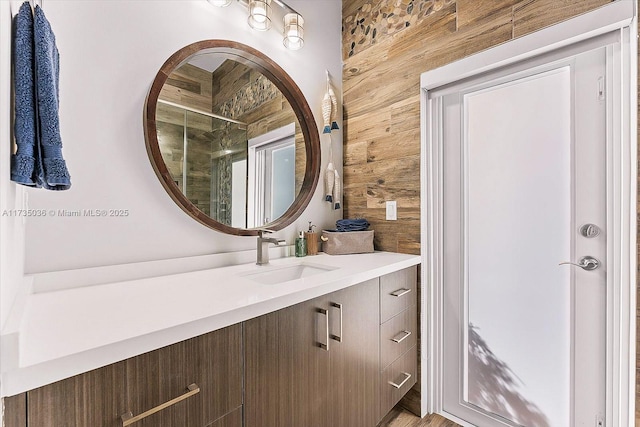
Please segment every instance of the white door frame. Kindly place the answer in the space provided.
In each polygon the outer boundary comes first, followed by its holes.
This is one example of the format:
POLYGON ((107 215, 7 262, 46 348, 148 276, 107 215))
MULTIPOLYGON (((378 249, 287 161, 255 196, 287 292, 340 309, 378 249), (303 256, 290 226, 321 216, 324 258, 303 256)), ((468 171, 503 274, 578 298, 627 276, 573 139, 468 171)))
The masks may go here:
MULTIPOLYGON (((434 70, 421 74, 421 187, 422 315, 421 319, 422 339, 421 415, 442 412, 442 314, 442 176, 442 155, 439 138, 440 129, 431 125, 432 102, 430 98, 432 92, 454 82, 576 44, 606 33, 616 32, 620 41, 612 55, 610 70, 614 83, 607 90, 612 99, 607 144, 607 254, 608 263, 607 326, 607 363, 606 418, 608 427, 626 427, 633 425, 635 417, 636 285, 636 232, 637 124, 637 14, 635 1, 618 0, 593 11, 434 70)), ((461 420, 455 420, 463 425, 470 425, 461 420)))

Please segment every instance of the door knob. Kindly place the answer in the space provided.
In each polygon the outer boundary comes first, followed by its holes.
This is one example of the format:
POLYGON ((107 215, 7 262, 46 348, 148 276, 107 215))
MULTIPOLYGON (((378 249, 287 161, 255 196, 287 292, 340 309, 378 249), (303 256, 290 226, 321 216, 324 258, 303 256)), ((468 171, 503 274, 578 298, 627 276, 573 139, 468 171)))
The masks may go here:
POLYGON ((563 262, 558 265, 562 265, 567 264, 577 266, 585 270, 590 271, 597 269, 600 265, 600 261, 593 257, 589 256, 585 256, 580 259, 578 263, 568 262, 563 262))

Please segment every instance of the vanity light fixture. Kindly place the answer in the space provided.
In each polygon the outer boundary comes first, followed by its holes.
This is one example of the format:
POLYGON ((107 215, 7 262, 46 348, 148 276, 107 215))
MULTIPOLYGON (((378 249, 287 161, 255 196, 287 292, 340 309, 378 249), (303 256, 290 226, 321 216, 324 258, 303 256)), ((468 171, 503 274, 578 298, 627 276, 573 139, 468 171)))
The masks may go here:
POLYGON ((284 36, 283 43, 286 48, 293 50, 297 50, 303 47, 304 41, 304 20, 302 16, 294 12, 285 14, 284 19, 284 36))
POLYGON ((249 0, 249 15, 248 22, 251 27, 256 30, 265 31, 271 28, 271 8, 270 6, 271 0, 249 0))
MULTIPOLYGON (((283 19, 283 42, 284 46, 291 50, 297 50, 303 47, 304 43, 304 20, 302 16, 281 0, 237 0, 239 3, 248 8, 249 12, 248 23, 253 29, 261 31, 268 31, 271 27, 271 4, 274 3, 285 11, 283 19)), ((226 7, 235 0, 207 0, 210 4, 220 7, 226 7)))

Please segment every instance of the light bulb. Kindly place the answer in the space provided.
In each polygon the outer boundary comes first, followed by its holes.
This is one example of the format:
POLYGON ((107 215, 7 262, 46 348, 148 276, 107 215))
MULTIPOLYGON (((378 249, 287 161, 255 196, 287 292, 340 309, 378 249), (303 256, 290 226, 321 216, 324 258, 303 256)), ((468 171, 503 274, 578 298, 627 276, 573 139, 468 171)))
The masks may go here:
POLYGON ((254 9, 253 19, 257 22, 262 23, 266 21, 266 11, 263 9, 257 7, 257 8, 254 9))
POLYGON ((234 0, 207 0, 209 3, 215 6, 220 7, 225 7, 230 5, 233 1, 234 0))
POLYGON ((271 12, 270 4, 271 0, 250 0, 249 5, 249 15, 248 22, 251 27, 257 30, 264 31, 268 30, 271 26, 271 20, 270 16, 271 12))

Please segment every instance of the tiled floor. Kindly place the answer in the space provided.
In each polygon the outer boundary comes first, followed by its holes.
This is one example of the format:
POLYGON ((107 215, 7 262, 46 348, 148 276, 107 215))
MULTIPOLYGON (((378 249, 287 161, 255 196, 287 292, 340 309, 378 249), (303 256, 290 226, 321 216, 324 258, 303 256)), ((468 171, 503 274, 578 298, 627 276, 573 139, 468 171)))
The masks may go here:
POLYGON ((398 406, 396 406, 386 418, 378 427, 459 427, 459 425, 451 421, 436 415, 429 415, 422 419, 414 415, 398 406))

